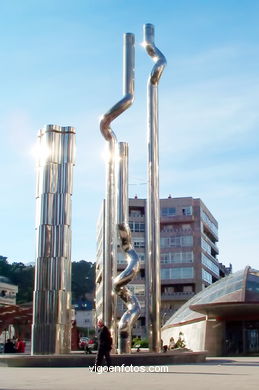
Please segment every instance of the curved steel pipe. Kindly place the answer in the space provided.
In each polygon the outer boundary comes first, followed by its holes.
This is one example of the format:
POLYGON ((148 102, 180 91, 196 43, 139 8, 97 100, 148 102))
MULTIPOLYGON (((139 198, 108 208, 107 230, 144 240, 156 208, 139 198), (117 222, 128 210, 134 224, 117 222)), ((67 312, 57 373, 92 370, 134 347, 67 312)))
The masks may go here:
POLYGON ((123 51, 123 98, 118 102, 108 111, 103 116, 100 121, 100 130, 106 141, 110 141, 116 137, 111 128, 110 127, 111 122, 132 105, 134 98, 134 69, 135 57, 134 52, 135 38, 134 34, 130 33, 124 34, 123 51))
POLYGON ((128 264, 126 268, 114 279, 113 286, 115 292, 124 302, 126 304, 127 310, 123 315, 120 320, 118 328, 119 335, 118 336, 118 347, 119 353, 131 353, 131 328, 139 316, 141 310, 139 302, 136 297, 126 286, 129 282, 133 280, 137 273, 140 265, 139 258, 132 244, 131 237, 131 231, 128 222, 128 144, 120 142, 119 147, 120 155, 119 174, 119 196, 118 231, 121 242, 121 248, 125 255, 126 260, 128 264))
POLYGON ((104 307, 103 315, 105 324, 111 329, 114 342, 116 343, 116 321, 115 298, 112 293, 112 280, 117 274, 116 253, 117 247, 116 243, 117 237, 116 225, 117 221, 116 211, 117 205, 116 199, 117 191, 116 168, 117 138, 110 126, 112 121, 132 105, 134 98, 134 47, 135 39, 134 34, 129 33, 124 34, 123 57, 123 98, 117 103, 101 118, 100 125, 101 132, 106 141, 108 141, 110 158, 107 165, 106 184, 106 196, 105 219, 105 240, 104 271, 104 297, 103 301, 104 307))
POLYGON ((153 60, 155 64, 151 71, 148 82, 149 82, 154 85, 157 85, 163 72, 166 65, 166 59, 165 57, 159 49, 155 46, 154 39, 154 25, 150 24, 145 24, 144 27, 144 40, 143 44, 148 54, 153 60))
POLYGON ((147 224, 146 267, 146 298, 148 314, 147 316, 148 332, 150 349, 155 352, 159 352, 161 348, 160 303, 161 299, 160 274, 160 214, 159 191, 159 152, 158 121, 158 84, 166 64, 166 60, 164 56, 154 44, 154 27, 151 23, 144 25, 144 45, 148 54, 155 63, 148 80, 147 89, 147 107, 148 139, 148 180, 147 203, 147 224))

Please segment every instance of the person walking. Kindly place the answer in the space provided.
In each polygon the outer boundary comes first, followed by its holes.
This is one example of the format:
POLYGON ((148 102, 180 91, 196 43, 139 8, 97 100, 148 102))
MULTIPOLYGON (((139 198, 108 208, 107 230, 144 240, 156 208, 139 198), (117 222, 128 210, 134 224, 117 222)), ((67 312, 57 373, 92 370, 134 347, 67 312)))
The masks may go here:
POLYGON ((111 352, 112 346, 112 339, 111 334, 109 330, 104 324, 103 320, 99 320, 97 324, 98 328, 98 349, 95 364, 95 368, 101 366, 103 361, 104 356, 105 357, 108 370, 111 365, 110 350, 111 352))

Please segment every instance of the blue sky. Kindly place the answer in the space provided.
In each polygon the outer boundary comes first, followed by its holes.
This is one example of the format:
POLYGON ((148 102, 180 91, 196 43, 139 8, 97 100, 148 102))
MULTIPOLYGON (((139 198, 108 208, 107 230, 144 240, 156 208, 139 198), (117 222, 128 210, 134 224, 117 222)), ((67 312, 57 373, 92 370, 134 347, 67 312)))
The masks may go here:
POLYGON ((34 216, 35 212, 35 176, 34 161, 30 153, 39 129, 47 123, 75 126, 77 131, 77 161, 74 173, 72 260, 95 260, 96 222, 105 188, 105 170, 102 154, 105 144, 99 130, 99 117, 122 97, 122 37, 124 32, 133 32, 136 36, 136 97, 134 105, 112 124, 119 141, 129 141, 130 155, 130 196, 146 197, 146 117, 146 80, 153 64, 141 46, 143 23, 154 23, 156 31, 156 44, 166 56, 168 65, 161 79, 159 89, 160 113, 160 196, 191 196, 201 198, 219 222, 219 260, 227 265, 230 261, 236 271, 248 264, 258 269, 259 237, 259 152, 259 23, 259 1, 220 1, 132 0, 16 1, 0 1, 1 85, 0 111, 1 163, 1 223, 0 254, 8 257, 10 261, 34 262, 35 252, 34 216))

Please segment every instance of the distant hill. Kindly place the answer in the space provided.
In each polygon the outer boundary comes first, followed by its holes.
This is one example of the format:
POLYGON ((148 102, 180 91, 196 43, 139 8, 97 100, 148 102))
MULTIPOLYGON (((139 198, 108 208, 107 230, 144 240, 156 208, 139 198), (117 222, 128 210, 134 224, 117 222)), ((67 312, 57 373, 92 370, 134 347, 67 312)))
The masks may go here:
MULTIPOLYGON (((21 262, 8 263, 7 258, 8 257, 0 256, 0 276, 8 278, 13 284, 18 285, 17 304, 32 302, 33 298, 34 278, 35 267, 31 264, 25 264, 21 262)), ((83 260, 77 262, 73 261, 72 264, 72 302, 83 301, 94 295, 95 283, 95 263, 90 262, 83 260)))

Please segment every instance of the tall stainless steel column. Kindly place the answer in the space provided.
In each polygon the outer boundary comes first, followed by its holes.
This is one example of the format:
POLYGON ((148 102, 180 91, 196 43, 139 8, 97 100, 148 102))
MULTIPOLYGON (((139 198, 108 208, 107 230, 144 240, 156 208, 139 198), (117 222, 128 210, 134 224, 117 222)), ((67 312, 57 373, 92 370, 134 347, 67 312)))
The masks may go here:
POLYGON ((155 352, 159 352, 161 349, 160 300, 161 302, 160 263, 160 212, 159 189, 159 146, 158 123, 158 84, 163 71, 166 64, 166 60, 162 53, 157 49, 154 43, 154 27, 151 23, 144 25, 144 45, 147 52, 152 58, 155 63, 148 80, 147 89, 147 108, 148 142, 148 180, 147 203, 147 223, 146 276, 146 297, 149 310, 148 327, 148 332, 150 349, 155 352))
POLYGON ((111 330, 113 336, 113 340, 116 341, 116 321, 115 298, 112 289, 112 280, 117 274, 116 252, 117 242, 117 215, 116 211, 117 205, 117 188, 116 167, 117 139, 110 126, 112 121, 115 119, 128 108, 133 104, 134 94, 134 47, 135 39, 133 33, 124 34, 123 59, 123 91, 124 95, 122 99, 118 102, 101 118, 100 125, 100 129, 103 136, 108 143, 109 151, 109 160, 107 164, 106 185, 106 199, 105 222, 105 244, 104 267, 104 322, 111 330))
POLYGON ((71 127, 62 127, 55 125, 48 125, 40 131, 38 139, 39 151, 39 158, 37 166, 36 211, 36 252, 35 285, 33 304, 32 349, 32 354, 64 354, 70 351, 71 338, 70 334, 71 326, 71 207, 73 168, 75 161, 75 129, 71 127))
POLYGON ((120 245, 126 260, 127 266, 114 280, 113 286, 116 293, 124 302, 127 308, 126 312, 124 313, 119 322, 118 329, 118 353, 131 353, 132 328, 140 314, 141 310, 139 302, 137 298, 126 285, 135 278, 140 266, 139 258, 132 243, 131 232, 128 222, 128 214, 129 210, 128 203, 128 143, 119 142, 119 154, 120 158, 119 163, 118 208, 118 231, 120 238, 120 245))
POLYGON ((106 170, 106 188, 105 211, 105 241, 104 264, 104 299, 103 303, 104 313, 104 322, 111 331, 112 337, 115 342, 116 339, 116 303, 112 288, 115 269, 117 266, 117 234, 116 230, 117 214, 117 180, 116 163, 117 147, 118 149, 117 140, 115 135, 111 130, 111 138, 108 144, 108 160, 106 170))

